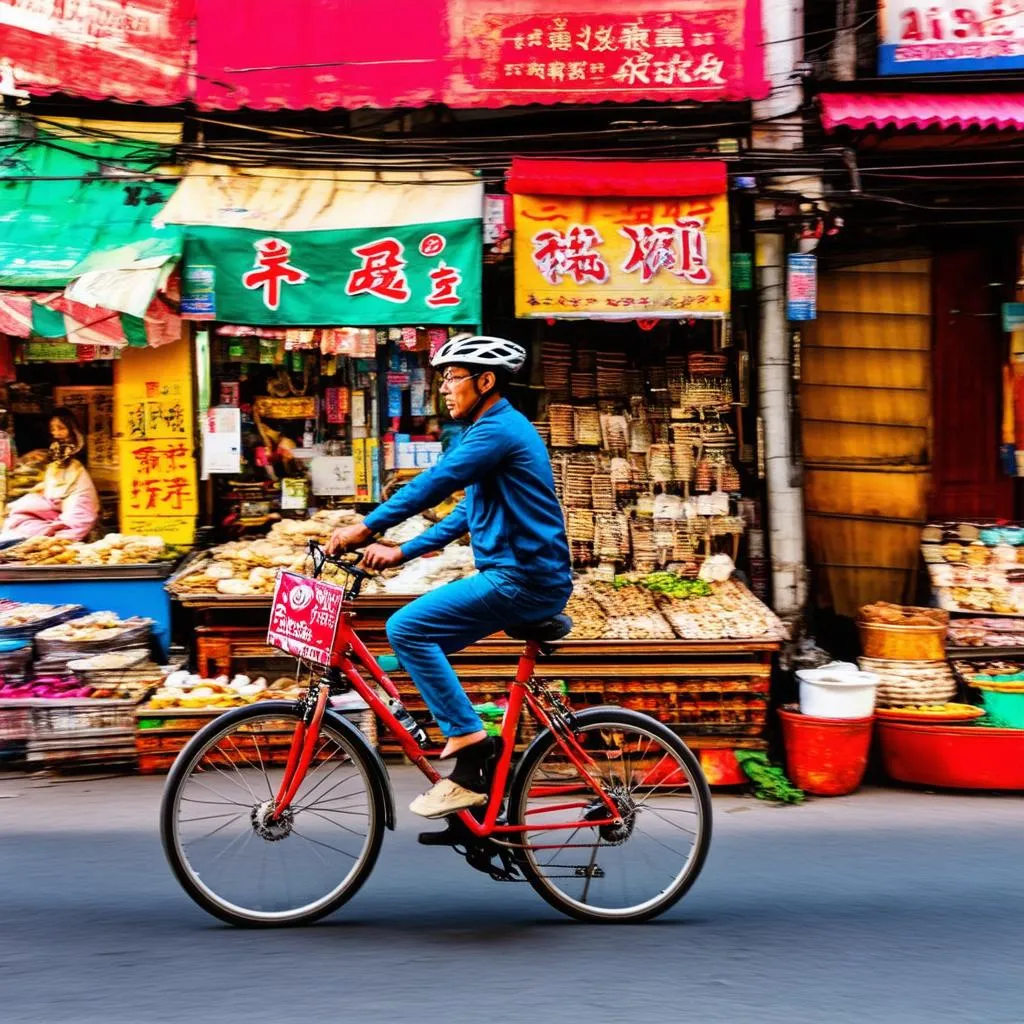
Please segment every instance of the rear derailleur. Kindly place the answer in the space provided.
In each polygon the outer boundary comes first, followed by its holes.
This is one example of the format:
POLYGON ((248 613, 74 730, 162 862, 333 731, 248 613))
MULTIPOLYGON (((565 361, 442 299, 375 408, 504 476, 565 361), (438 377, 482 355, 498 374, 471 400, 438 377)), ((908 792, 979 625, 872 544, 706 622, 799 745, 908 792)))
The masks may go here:
MULTIPOLYGON (((418 836, 420 844, 430 846, 448 846, 463 856, 470 866, 497 881, 522 881, 522 877, 514 862, 510 849, 490 839, 477 837, 466 827, 457 815, 448 815, 446 819, 446 829, 440 832, 423 832, 418 836)), ((478 813, 483 814, 483 808, 478 813)))

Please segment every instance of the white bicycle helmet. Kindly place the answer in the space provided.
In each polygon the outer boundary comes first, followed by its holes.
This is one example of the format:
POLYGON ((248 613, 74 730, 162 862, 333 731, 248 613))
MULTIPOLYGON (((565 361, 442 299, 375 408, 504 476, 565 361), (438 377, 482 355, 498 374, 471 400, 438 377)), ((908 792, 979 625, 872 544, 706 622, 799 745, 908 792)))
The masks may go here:
POLYGON ((450 365, 461 365, 474 368, 501 370, 513 375, 521 369, 526 359, 526 350, 517 343, 498 337, 461 334, 450 339, 441 346, 431 360, 431 365, 437 369, 450 365))

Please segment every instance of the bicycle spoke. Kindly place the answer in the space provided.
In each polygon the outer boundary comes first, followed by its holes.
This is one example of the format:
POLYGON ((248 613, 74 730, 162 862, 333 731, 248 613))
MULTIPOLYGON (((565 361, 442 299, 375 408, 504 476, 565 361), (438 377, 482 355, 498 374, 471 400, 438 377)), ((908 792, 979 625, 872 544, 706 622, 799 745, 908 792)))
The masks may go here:
POLYGON ((354 860, 354 855, 331 845, 312 838, 295 829, 294 834, 316 845, 333 851, 347 857, 352 857, 354 860))
POLYGON ((340 822, 337 822, 323 814, 317 811, 310 811, 309 813, 317 817, 335 827, 340 828, 352 835, 358 838, 360 835, 356 830, 352 829, 340 822))
POLYGON ((220 797, 220 803, 224 804, 228 804, 240 807, 250 807, 249 803, 241 803, 235 800, 228 799, 217 791, 200 780, 193 777, 188 780, 190 784, 194 784, 216 796, 220 797))
MULTIPOLYGON (((561 831, 529 831, 520 856, 534 885, 556 905, 602 918, 639 916, 667 900, 674 901, 688 877, 704 830, 703 810, 696 798, 690 768, 656 726, 645 728, 643 716, 637 715, 636 725, 617 721, 582 724, 578 741, 591 763, 586 765, 593 782, 569 761, 566 752, 554 741, 536 761, 523 787, 519 807, 509 812, 512 822, 531 821, 530 814, 541 814, 545 823, 558 823, 558 813, 544 810, 566 802, 564 787, 583 791, 584 813, 596 822, 561 831), (596 824, 609 816, 595 788, 618 807, 619 824, 596 824), (579 841, 584 831, 595 839, 590 845, 579 841), (674 779, 670 787, 659 786, 657 778, 674 779), (544 788, 555 786, 557 791, 548 795, 544 788)), ((610 712, 626 719, 628 712, 610 712)))
POLYGON ((372 797, 372 781, 346 736, 325 723, 316 742, 311 763, 289 808, 274 813, 274 796, 284 772, 288 750, 270 737, 295 734, 296 711, 266 710, 235 716, 234 723, 211 735, 178 778, 172 813, 171 850, 195 899, 229 919, 288 923, 320 915, 360 885, 378 852, 383 825, 372 797))

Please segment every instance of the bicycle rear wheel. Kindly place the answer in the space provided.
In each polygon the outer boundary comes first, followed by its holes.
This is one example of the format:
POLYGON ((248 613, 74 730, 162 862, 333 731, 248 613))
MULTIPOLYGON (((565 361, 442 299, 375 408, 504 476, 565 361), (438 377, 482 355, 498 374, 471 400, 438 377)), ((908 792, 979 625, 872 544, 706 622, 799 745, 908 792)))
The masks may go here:
POLYGON ((300 710, 295 703, 274 700, 224 714, 200 731, 182 751, 168 776, 161 809, 161 830, 164 849, 175 875, 191 898, 208 912, 234 925, 265 927, 309 923, 334 911, 357 892, 377 861, 386 820, 386 798, 368 764, 366 751, 327 717, 323 721, 312 763, 288 810, 275 821, 271 814, 300 710))
POLYGON ((575 829, 545 830, 536 826, 564 821, 608 819, 608 810, 549 730, 541 734, 527 750, 512 782, 509 799, 509 824, 535 826, 517 837, 524 846, 517 851, 518 862, 531 886, 551 905, 569 916, 588 921, 636 922, 651 919, 674 905, 690 888, 700 873, 710 844, 712 823, 711 794, 696 757, 668 727, 644 714, 617 708, 597 708, 577 714, 577 742, 591 759, 588 770, 619 808, 622 825, 581 825, 575 829))

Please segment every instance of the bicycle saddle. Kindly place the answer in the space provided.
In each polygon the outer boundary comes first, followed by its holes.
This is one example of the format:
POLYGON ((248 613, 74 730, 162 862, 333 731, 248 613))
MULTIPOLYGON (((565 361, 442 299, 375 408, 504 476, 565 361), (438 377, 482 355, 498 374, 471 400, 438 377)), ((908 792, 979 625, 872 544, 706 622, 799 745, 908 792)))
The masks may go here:
POLYGON ((514 626, 505 629, 505 633, 511 638, 526 641, 532 641, 540 643, 551 642, 561 639, 567 635, 573 627, 573 621, 569 616, 562 614, 541 622, 514 626))

